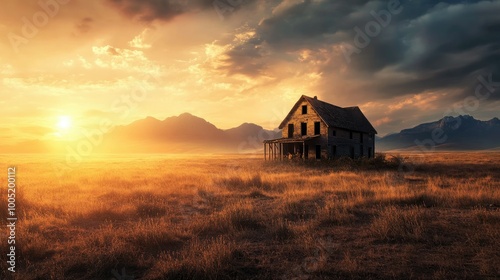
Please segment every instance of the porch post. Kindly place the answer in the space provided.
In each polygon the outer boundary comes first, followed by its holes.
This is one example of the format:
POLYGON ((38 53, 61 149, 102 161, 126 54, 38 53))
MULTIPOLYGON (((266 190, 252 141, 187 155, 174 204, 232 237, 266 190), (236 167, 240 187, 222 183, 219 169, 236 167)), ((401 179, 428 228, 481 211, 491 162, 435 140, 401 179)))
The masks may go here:
POLYGON ((267 143, 264 142, 264 160, 267 160, 266 155, 266 149, 267 143))
POLYGON ((305 140, 303 143, 303 155, 302 155, 304 162, 306 158, 305 159, 306 154, 305 145, 305 140))
POLYGON ((280 161, 284 160, 283 159, 283 143, 280 143, 280 161))

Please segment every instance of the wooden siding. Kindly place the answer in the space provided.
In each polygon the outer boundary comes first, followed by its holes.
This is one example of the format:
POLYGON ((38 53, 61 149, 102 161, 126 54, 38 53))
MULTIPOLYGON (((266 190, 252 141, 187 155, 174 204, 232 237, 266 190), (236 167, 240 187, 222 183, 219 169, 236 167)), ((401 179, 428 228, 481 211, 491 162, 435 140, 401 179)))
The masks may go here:
POLYGON ((328 140, 329 152, 330 156, 332 156, 333 146, 337 146, 335 147, 337 157, 344 156, 352 156, 353 152, 354 157, 358 157, 362 156, 369 157, 367 156, 373 157, 374 151, 374 135, 371 136, 371 141, 369 134, 337 128, 329 128, 329 136, 328 140), (364 139, 361 143, 361 136, 364 139), (371 147, 371 154, 368 153, 371 147), (361 146, 364 149, 361 152, 361 146), (335 131, 335 137, 334 135, 333 131, 335 131), (352 153, 351 149, 354 149, 352 153), (352 140, 351 137, 351 132, 352 134, 352 140))
POLYGON ((282 133, 282 137, 287 138, 288 136, 288 124, 294 124, 294 132, 293 137, 301 137, 301 123, 307 123, 307 135, 310 136, 314 135, 314 122, 320 122, 320 134, 326 136, 328 129, 326 125, 312 108, 310 104, 306 101, 303 101, 292 114, 291 118, 283 128, 282 133), (302 114, 302 106, 308 106, 307 114, 302 114))
POLYGON ((309 159, 315 159, 316 153, 316 145, 321 145, 321 158, 325 159, 329 158, 328 149, 328 128, 326 125, 308 102, 304 100, 295 110, 291 115, 291 117, 283 128, 282 133, 282 138, 288 138, 288 124, 294 124, 294 130, 293 137, 298 138, 302 136, 301 131, 301 124, 306 122, 307 126, 307 136, 313 136, 315 131, 315 123, 318 122, 320 123, 320 137, 314 140, 308 141, 307 146, 308 150, 307 151, 309 159), (302 106, 307 106, 307 114, 302 114, 302 106))

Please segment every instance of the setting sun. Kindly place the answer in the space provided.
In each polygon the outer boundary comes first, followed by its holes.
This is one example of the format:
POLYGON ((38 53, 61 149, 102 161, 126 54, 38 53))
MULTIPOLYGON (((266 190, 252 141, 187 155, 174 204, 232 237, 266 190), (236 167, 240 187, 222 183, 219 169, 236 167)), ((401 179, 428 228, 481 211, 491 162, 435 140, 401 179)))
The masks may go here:
POLYGON ((59 119, 57 124, 57 128, 61 131, 65 131, 69 129, 72 125, 72 119, 68 116, 59 116, 59 119))

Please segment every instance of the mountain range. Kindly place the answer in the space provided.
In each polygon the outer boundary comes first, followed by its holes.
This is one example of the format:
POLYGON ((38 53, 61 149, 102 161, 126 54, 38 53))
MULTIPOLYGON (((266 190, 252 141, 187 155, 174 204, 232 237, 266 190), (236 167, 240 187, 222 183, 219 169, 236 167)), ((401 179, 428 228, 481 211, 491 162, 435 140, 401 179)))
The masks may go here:
MULTIPOLYGON (((237 153, 261 152, 264 140, 277 138, 281 137, 281 130, 267 130, 260 126, 252 123, 244 123, 237 127, 224 130, 217 127, 204 119, 187 113, 161 120, 151 117, 145 118, 126 125, 116 127, 110 132, 102 136, 102 142, 92 147, 92 152, 115 153, 237 153)), ((448 116, 434 122, 424 123, 411 128, 404 129, 397 133, 387 135, 383 137, 376 137, 376 151, 400 150, 404 151, 455 150, 500 150, 500 121, 497 117, 487 121, 478 120, 468 115, 462 115, 455 117, 448 116)), ((69 147, 78 149, 78 142, 56 142, 48 140, 31 140, 17 145, 0 147, 0 153, 44 153, 48 152, 67 153, 69 147)))
MULTIPOLYGON (((151 152, 248 152, 262 149, 262 141, 281 137, 281 132, 277 130, 267 130, 255 124, 245 123, 237 127, 225 130, 220 129, 203 119, 187 113, 178 116, 170 117, 162 121, 149 117, 124 126, 117 127, 105 137, 106 141, 102 146, 103 150, 114 152, 132 151, 151 152)), ((443 150, 480 150, 495 149, 500 147, 500 121, 497 117, 487 121, 478 120, 468 115, 462 115, 455 117, 448 116, 434 122, 424 123, 381 138, 376 138, 376 151, 401 150, 416 151, 443 150)))
POLYGON ((217 128, 216 126, 203 119, 188 113, 185 113, 180 115, 167 118, 163 121, 150 117, 136 121, 128 125, 116 127, 113 131, 105 135, 103 144, 98 147, 98 151, 117 152, 133 151, 134 152, 170 152, 174 153, 191 152, 250 152, 262 149, 263 146, 262 141, 281 137, 281 131, 267 130, 255 124, 249 123, 245 123, 237 127, 225 130, 217 128))
POLYGON ((478 120, 469 115, 461 115, 456 117, 447 116, 437 121, 418 125, 412 128, 402 130, 398 133, 391 134, 381 138, 376 138, 376 147, 377 151, 397 150, 433 151, 436 150, 481 150, 498 149, 500 146, 500 121, 497 117, 487 121, 478 120))

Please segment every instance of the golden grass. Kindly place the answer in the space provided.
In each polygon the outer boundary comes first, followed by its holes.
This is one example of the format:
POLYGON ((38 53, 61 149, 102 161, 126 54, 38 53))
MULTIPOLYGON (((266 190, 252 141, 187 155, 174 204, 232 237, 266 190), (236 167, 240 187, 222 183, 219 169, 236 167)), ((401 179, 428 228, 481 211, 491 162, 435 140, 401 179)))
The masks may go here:
MULTIPOLYGON (((360 161, 342 159, 336 162, 292 163, 269 163, 253 157, 173 158, 158 156, 109 157, 90 160, 59 179, 55 174, 51 162, 56 159, 32 156, 21 160, 11 156, 0 156, 1 163, 17 165, 17 204, 19 220, 17 230, 17 273, 9 274, 5 261, 1 265, 0 279, 112 279, 114 271, 124 270, 137 279, 366 279, 407 278, 422 279, 479 278, 486 279, 500 277, 500 153, 437 153, 424 156, 414 154, 360 161), (413 172, 400 172, 397 165, 402 162, 417 162, 413 172)), ((1 207, 2 227, 5 223, 6 207, 1 207)), ((6 241, 1 241, 0 252, 7 252, 6 241)))
POLYGON ((374 219, 371 226, 371 230, 375 236, 384 240, 418 241, 423 239, 426 228, 426 224, 431 217, 425 216, 425 210, 420 207, 416 206, 405 208, 390 206, 381 210, 378 217, 374 219))

